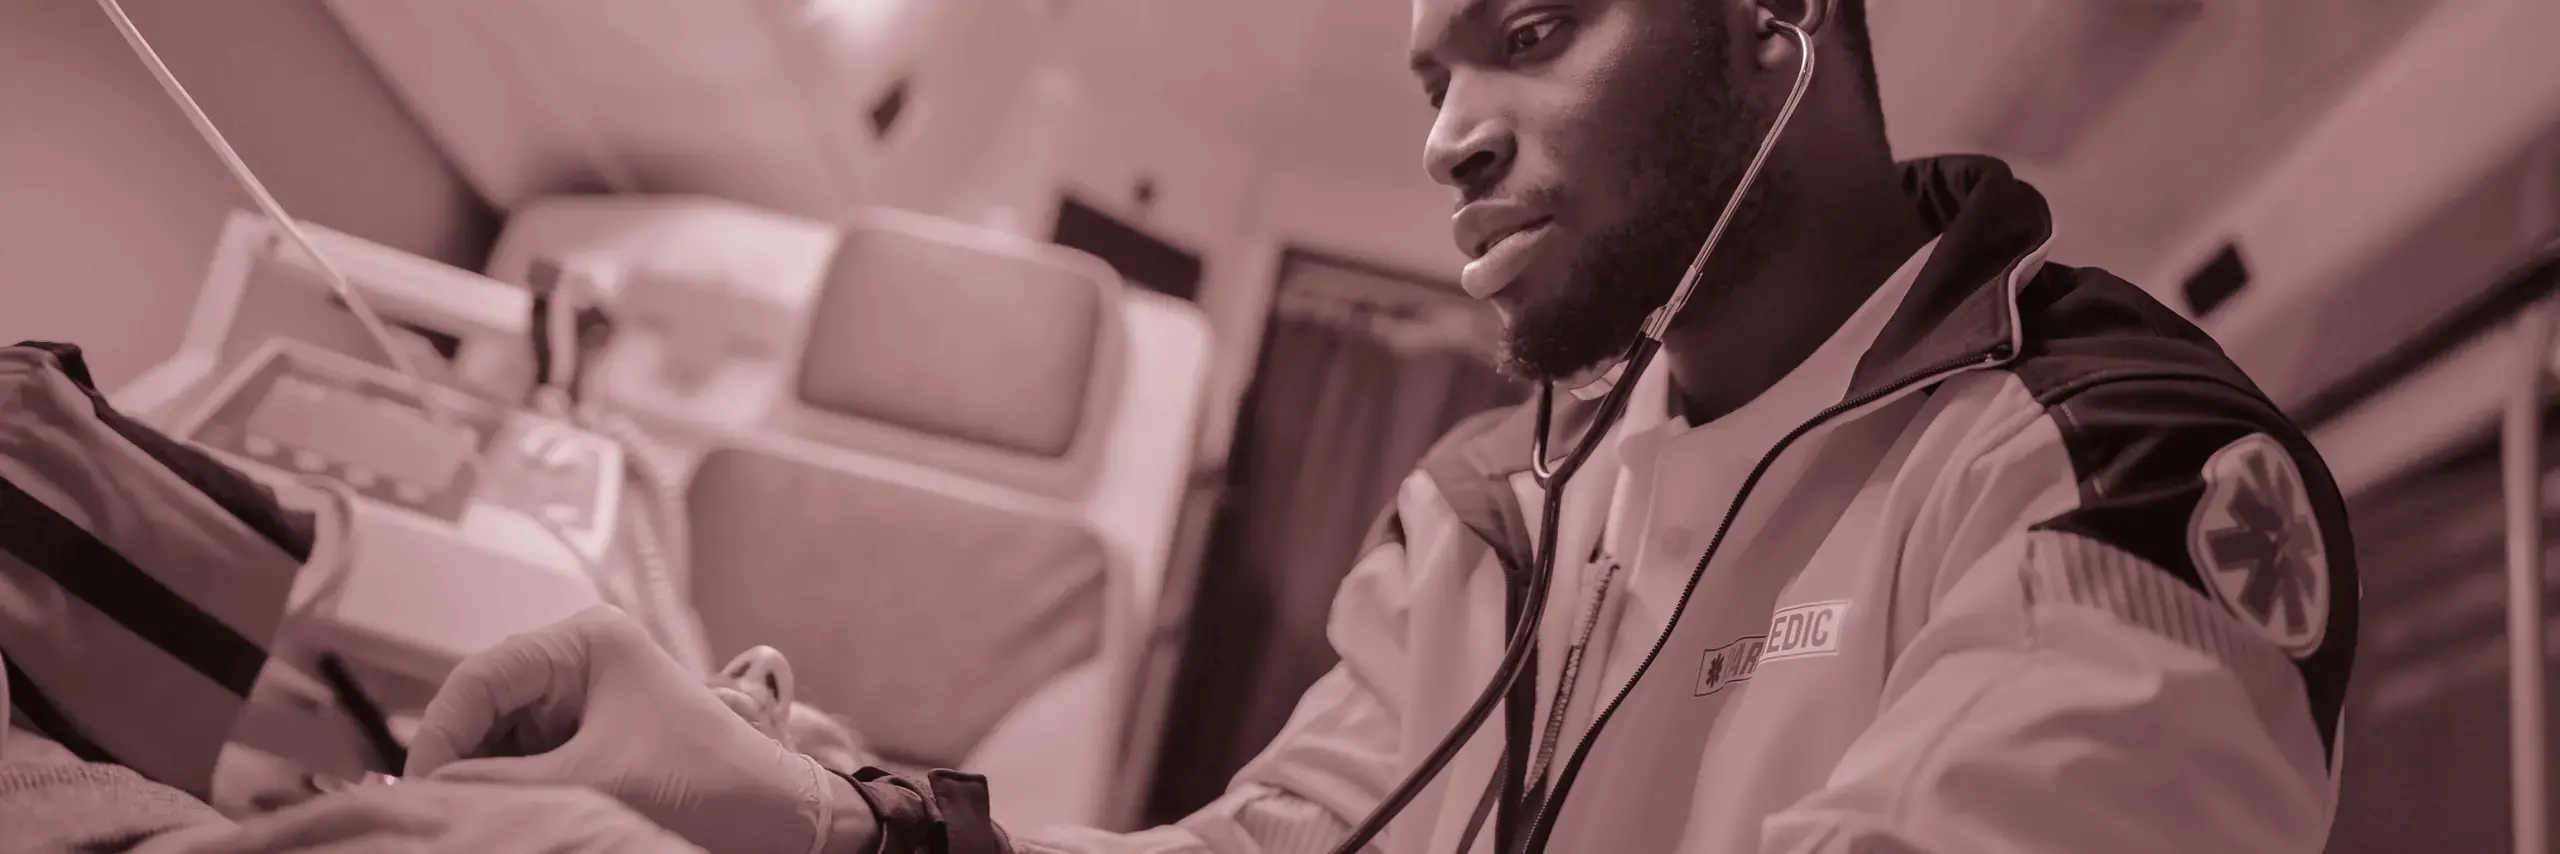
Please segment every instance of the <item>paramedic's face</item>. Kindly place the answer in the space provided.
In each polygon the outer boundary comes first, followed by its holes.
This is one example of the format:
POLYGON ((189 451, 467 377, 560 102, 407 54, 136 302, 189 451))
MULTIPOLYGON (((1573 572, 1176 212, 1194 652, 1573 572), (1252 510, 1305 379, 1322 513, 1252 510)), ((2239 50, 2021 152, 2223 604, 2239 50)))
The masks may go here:
MULTIPOLYGON (((1438 113, 1425 153, 1433 178, 1459 191, 1454 237, 1472 260, 1461 279, 1469 294, 1491 300, 1507 320, 1506 367, 1515 375, 1542 380, 1564 379, 1623 353, 1652 309, 1668 299, 1751 156, 1765 112, 1732 83, 1746 74, 1731 61, 1751 56, 1746 42, 1732 40, 1751 6, 1710 0, 1415 0, 1414 69, 1438 113)), ((1750 265, 1762 212, 1747 204, 1723 241, 1716 270, 1726 281, 1750 265)), ((1720 293, 1712 279, 1692 298, 1692 311, 1712 311, 1720 293)))

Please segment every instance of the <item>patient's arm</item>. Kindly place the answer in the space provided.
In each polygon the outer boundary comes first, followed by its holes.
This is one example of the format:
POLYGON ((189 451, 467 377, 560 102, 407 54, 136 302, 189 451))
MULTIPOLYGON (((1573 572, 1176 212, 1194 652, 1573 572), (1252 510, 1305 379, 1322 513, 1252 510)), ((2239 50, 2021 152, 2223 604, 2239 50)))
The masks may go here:
MULTIPOLYGON (((148 780, 126 768, 83 761, 58 743, 0 718, 0 829, 0 854, 34 850, 94 852, 129 851, 144 840, 223 832, 231 823, 207 805, 175 789, 148 780)), ((0 679, 0 717, 11 714, 8 680, 0 679)))
POLYGON ((174 788, 155 783, 124 767, 83 761, 58 744, 34 732, 12 725, 0 739, 0 829, 0 852, 41 851, 107 852, 157 851, 201 837, 229 832, 234 825, 211 807, 174 788))

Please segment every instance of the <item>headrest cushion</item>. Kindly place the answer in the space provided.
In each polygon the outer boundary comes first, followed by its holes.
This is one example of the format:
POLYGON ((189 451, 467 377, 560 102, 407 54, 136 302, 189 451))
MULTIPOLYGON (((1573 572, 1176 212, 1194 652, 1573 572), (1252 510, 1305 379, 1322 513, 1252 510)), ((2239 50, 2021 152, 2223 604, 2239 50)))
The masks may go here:
POLYGON ((1097 394, 1095 372, 1104 331, 1108 286, 1081 267, 1026 253, 1013 254, 891 230, 850 230, 835 255, 810 323, 799 376, 798 397, 815 409, 1044 458, 1068 456, 1097 394))

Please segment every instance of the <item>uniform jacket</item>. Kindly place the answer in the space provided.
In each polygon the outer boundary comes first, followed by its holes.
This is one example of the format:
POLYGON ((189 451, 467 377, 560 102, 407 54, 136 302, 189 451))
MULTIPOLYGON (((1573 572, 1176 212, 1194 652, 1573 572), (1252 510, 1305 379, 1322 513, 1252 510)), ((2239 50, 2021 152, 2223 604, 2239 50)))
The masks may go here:
MULTIPOLYGON (((1598 707, 1571 709, 1549 773, 1504 785, 1546 731, 1563 671, 1600 678, 1557 657, 1593 591, 1558 562, 1534 673, 1381 839, 1381 851, 1453 852, 1482 805, 1500 803, 1472 850, 1675 852, 2320 852, 2333 815, 2342 706, 2358 628, 2358 587, 2343 500, 2313 447, 2199 329, 2109 273, 2045 262, 2053 231, 2044 199, 1995 160, 1951 157, 1906 166, 1909 194, 1941 236, 1915 283, 1860 362, 1846 397, 1769 448, 1723 519, 1698 519, 1698 570, 1652 649, 1606 651, 1645 658, 1630 682, 1597 687, 1598 707)), ((1539 539, 1542 495, 1528 474, 1535 413, 1526 407, 1486 414, 1453 430, 1407 480, 1338 594, 1327 631, 1341 662, 1306 693, 1289 724, 1219 801, 1175 826, 1126 835, 1061 830, 1017 833, 1016 850, 1083 852, 1323 852, 1335 844, 1449 729, 1497 668, 1539 539)), ((1566 515, 1610 495, 1603 473, 1588 470, 1565 490, 1566 515)), ((1559 450, 1591 405, 1559 404, 1559 450)))

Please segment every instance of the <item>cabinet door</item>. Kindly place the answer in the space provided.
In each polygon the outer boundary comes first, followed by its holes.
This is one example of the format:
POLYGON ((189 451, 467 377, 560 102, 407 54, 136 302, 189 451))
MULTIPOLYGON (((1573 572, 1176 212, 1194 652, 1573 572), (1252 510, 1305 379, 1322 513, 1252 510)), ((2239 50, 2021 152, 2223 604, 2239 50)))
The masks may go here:
MULTIPOLYGON (((2352 497, 2350 508, 2365 604, 2346 722, 2347 743, 2342 799, 2328 850, 2334 854, 2376 854, 2409 850, 2510 851, 2508 707, 2504 505, 2497 445, 2483 440, 2445 460, 2352 497)), ((2560 481, 2545 475, 2542 538, 2547 545, 2560 528, 2551 497, 2560 481)), ((2546 433, 2543 454, 2546 465, 2560 453, 2560 433, 2546 433)), ((2549 650, 2560 620, 2550 620, 2541 633, 2549 650)), ((2546 587, 2547 614, 2560 614, 2560 601, 2546 587)), ((2560 561, 2546 546, 2546 562, 2560 561)))

